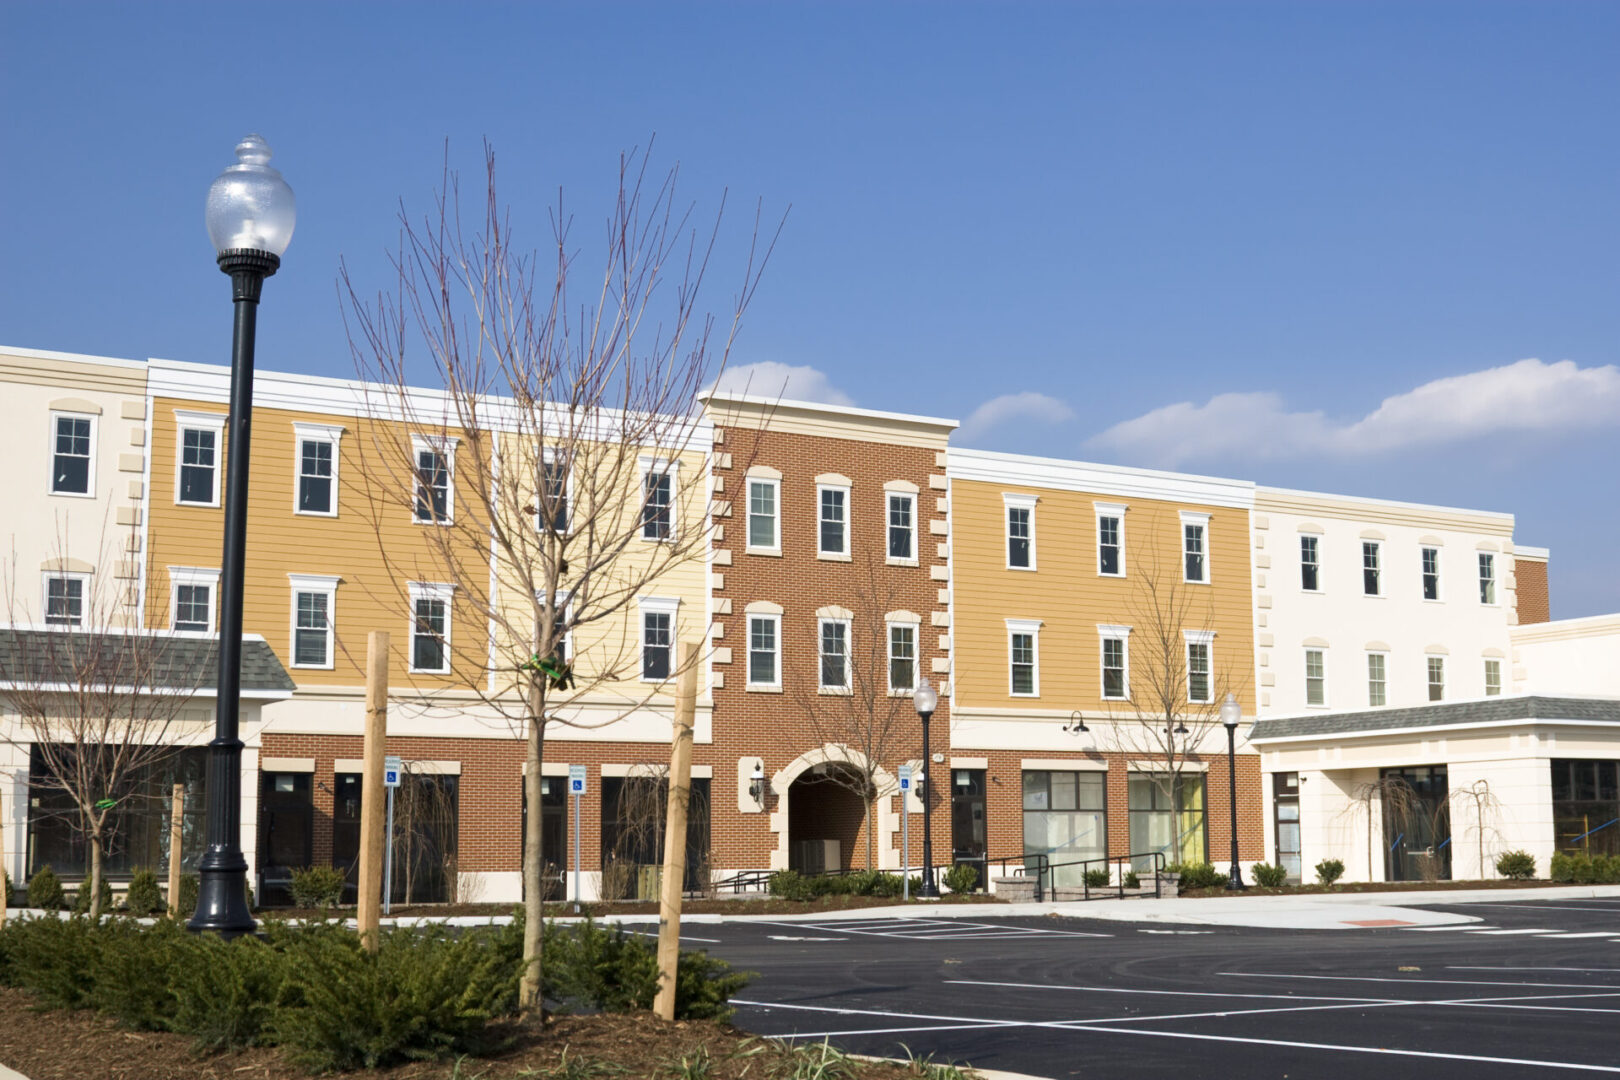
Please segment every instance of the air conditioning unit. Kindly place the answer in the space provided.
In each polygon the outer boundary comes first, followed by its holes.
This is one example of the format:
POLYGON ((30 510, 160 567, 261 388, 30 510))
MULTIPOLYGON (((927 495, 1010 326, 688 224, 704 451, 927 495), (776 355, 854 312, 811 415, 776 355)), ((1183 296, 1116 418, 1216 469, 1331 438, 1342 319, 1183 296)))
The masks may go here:
POLYGON ((836 839, 815 839, 795 842, 792 862, 799 867, 802 873, 813 874, 839 869, 841 865, 841 842, 836 839))

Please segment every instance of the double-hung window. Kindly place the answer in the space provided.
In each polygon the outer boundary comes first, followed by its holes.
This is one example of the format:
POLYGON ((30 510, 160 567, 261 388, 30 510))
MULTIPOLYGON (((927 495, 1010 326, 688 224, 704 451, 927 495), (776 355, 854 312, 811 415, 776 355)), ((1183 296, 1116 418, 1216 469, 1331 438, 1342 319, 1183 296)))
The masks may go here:
POLYGON ((337 473, 339 440, 343 431, 342 427, 294 422, 297 471, 295 513, 320 516, 335 516, 337 512, 337 473))
POLYGON ((1301 586, 1302 590, 1312 592, 1320 591, 1320 536, 1305 534, 1300 536, 1300 556, 1301 586))
POLYGON ((1007 541, 1007 567, 1013 569, 1035 569, 1035 498, 1031 496, 1003 494, 1004 501, 1007 541))
POLYGON ((849 558, 848 516, 849 486, 818 485, 818 555, 822 557, 849 558))
POLYGON ((1364 596, 1381 596, 1380 542, 1365 539, 1362 543, 1364 596))
POLYGON ((1129 696, 1128 661, 1128 642, 1131 628, 1123 626, 1099 626, 1102 698, 1106 700, 1127 700, 1129 696))
POLYGON ((1423 600, 1436 601, 1440 599, 1440 571, 1439 548, 1426 546, 1420 549, 1423 600))
POLYGON ((441 584, 411 583, 410 592, 412 611, 410 668, 413 672, 444 673, 450 669, 451 613, 453 586, 441 584))
POLYGON ((750 476, 747 481, 748 493, 747 550, 752 553, 767 554, 780 554, 779 479, 766 477, 750 476))
POLYGON ((448 524, 453 521, 454 503, 453 485, 455 441, 448 439, 413 436, 413 444, 416 472, 416 490, 413 514, 416 522, 429 524, 448 524))
POLYGON ((329 669, 334 666, 334 635, 335 593, 340 578, 324 575, 289 574, 292 599, 292 667, 329 669))
POLYGON ((1038 641, 1041 622, 1037 620, 1007 619, 1009 654, 1009 693, 1013 696, 1039 697, 1039 668, 1038 641))
POLYGON ((223 414, 199 413, 176 410, 178 447, 176 485, 176 502, 184 504, 217 507, 219 500, 219 454, 226 418, 223 414))
POLYGON ((1192 703, 1209 703, 1213 701, 1212 658, 1213 631, 1183 631, 1185 641, 1188 701, 1192 703))
POLYGON ((1312 706, 1321 706, 1326 705, 1324 652, 1319 649, 1307 649, 1305 653, 1305 670, 1306 704, 1312 706))
POLYGON ((1440 701, 1444 699, 1445 687, 1445 660, 1444 656, 1428 655, 1426 659, 1427 665, 1428 699, 1432 701, 1440 701))
POLYGON ((1381 707, 1387 703, 1387 687, 1386 654, 1378 652, 1368 652, 1367 659, 1368 706, 1381 707))
POLYGON ((663 681, 671 676, 673 665, 673 646, 679 599, 646 597, 639 601, 642 624, 642 670, 641 677, 643 681, 663 681))
POLYGON ((1498 696, 1502 693, 1501 672, 1501 660, 1494 658, 1485 658, 1484 663, 1484 683, 1486 696, 1498 696))
POLYGON ((916 679, 918 624, 909 622, 889 622, 887 626, 888 648, 889 688, 891 692, 909 693, 915 689, 916 679))
POLYGON ((894 492, 887 493, 887 558, 889 562, 913 563, 917 560, 915 536, 915 495, 911 493, 894 492))
POLYGON ((1208 544, 1209 514, 1184 511, 1180 514, 1183 537, 1184 581, 1191 583, 1209 583, 1209 578, 1208 544))
POLYGON ((822 617, 818 622, 819 656, 819 685, 822 690, 833 691, 846 691, 850 688, 849 652, 851 623, 850 619, 822 617))
POLYGON ((749 689, 778 689, 780 685, 780 616, 776 614, 749 614, 748 619, 748 643, 747 678, 749 689))
POLYGON ((1486 605, 1494 605, 1496 601, 1496 583, 1494 554, 1487 552, 1478 552, 1478 558, 1480 603, 1486 605))
POLYGON ((46 573, 43 582, 43 607, 46 626, 78 627, 83 625, 89 590, 89 575, 80 573, 46 573))
POLYGON ((571 473, 565 452, 543 447, 539 483, 539 496, 536 509, 538 527, 542 532, 548 530, 558 534, 566 534, 570 527, 570 495, 571 473))
POLYGON ((93 482, 94 416, 52 413, 53 448, 50 493, 60 495, 91 495, 93 482))
POLYGON ((1124 576, 1125 570, 1123 522, 1126 508, 1122 505, 1094 504, 1096 520, 1098 574, 1105 576, 1124 576))
POLYGON ((169 566, 168 571, 171 588, 171 628, 178 631, 211 632, 215 629, 215 603, 220 572, 216 569, 169 566))
POLYGON ((674 523, 674 489, 677 463, 643 457, 641 533, 643 539, 657 541, 669 540, 673 535, 674 523))

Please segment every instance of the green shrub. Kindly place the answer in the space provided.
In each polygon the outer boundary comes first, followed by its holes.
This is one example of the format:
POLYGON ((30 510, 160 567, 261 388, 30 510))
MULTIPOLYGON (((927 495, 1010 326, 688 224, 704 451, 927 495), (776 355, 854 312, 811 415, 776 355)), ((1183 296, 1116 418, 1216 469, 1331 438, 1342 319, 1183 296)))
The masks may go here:
POLYGON ((171 921, 162 920, 149 930, 133 920, 109 920, 94 932, 94 954, 89 964, 93 987, 89 1004, 133 1030, 173 1030, 175 999, 169 988, 179 950, 187 943, 187 930, 171 921))
POLYGON ((1179 891, 1218 887, 1226 882, 1227 877, 1208 862, 1170 864, 1166 868, 1166 872, 1179 874, 1179 891))
POLYGON ((1284 867, 1272 865, 1264 862, 1254 863, 1251 869, 1253 878, 1258 886, 1270 888, 1281 887, 1287 884, 1287 871, 1284 867))
POLYGON ((1318 882, 1324 886, 1331 887, 1341 878, 1345 870, 1343 860, 1333 859, 1325 859, 1316 864, 1315 871, 1318 882))
POLYGON ((177 919, 188 920, 195 914, 199 902, 200 882, 199 876, 195 874, 183 874, 180 879, 179 898, 178 904, 171 904, 171 910, 177 919))
POLYGON ((808 881, 795 870, 782 870, 774 873, 768 878, 767 889, 770 895, 791 900, 808 900, 810 896, 808 881))
MULTIPOLYGON (((267 941, 251 935, 228 940, 211 933, 192 935, 171 924, 181 935, 170 970, 168 989, 174 999, 173 1030, 192 1036, 199 1051, 238 1049, 267 1042, 274 1006, 290 967, 285 940, 277 941, 275 927, 266 927, 267 941)), ((314 926, 301 931, 312 935, 321 931, 314 926)))
POLYGON ((1559 851, 1552 856, 1549 866, 1549 879, 1555 882, 1569 883, 1575 881, 1574 859, 1577 857, 1559 851))
POLYGON ((974 865, 963 863, 957 863, 943 873, 943 882, 952 893, 966 893, 974 891, 978 883, 979 871, 974 865))
POLYGON ((126 897, 125 905, 128 912, 132 917, 145 917, 161 913, 164 909, 164 904, 155 873, 151 869, 137 868, 133 874, 126 897))
MULTIPOLYGON (((658 980, 656 950, 648 940, 628 934, 618 926, 607 928, 588 920, 566 928, 548 924, 545 932, 543 977, 547 996, 610 1012, 651 1009, 658 980)), ((726 1019, 732 1014, 728 999, 748 984, 751 974, 731 971, 730 965, 701 951, 683 951, 678 962, 676 989, 676 1019, 726 1019)))
POLYGON ((50 866, 46 865, 30 878, 27 891, 29 907, 49 911, 60 911, 65 905, 65 894, 60 880, 50 866))
POLYGON ((7 871, 0 869, 0 888, 4 888, 7 909, 19 907, 24 897, 11 880, 7 871))
POLYGON ((292 870, 289 890, 294 904, 299 907, 310 908, 323 908, 336 905, 341 901, 347 877, 342 870, 328 866, 312 866, 292 870))
POLYGON ((1083 871, 1083 883, 1089 888, 1107 888, 1110 883, 1110 871, 1106 868, 1096 868, 1083 871))
POLYGON ((51 1008, 78 1009, 89 1005, 94 985, 93 964, 97 948, 96 929, 88 920, 80 917, 61 918, 49 917, 10 921, 4 931, 8 983, 32 992, 41 1005, 51 1008))
POLYGON ((1502 853, 1497 859, 1495 865, 1498 874, 1505 878, 1519 880, 1533 879, 1535 875, 1535 861, 1533 856, 1521 850, 1502 853))
MULTIPOLYGON (((90 883, 87 877, 75 894, 72 910, 73 914, 88 914, 90 907, 90 883)), ((103 875, 100 884, 100 903, 99 910, 102 915, 110 914, 114 908, 113 893, 108 879, 103 875)))
POLYGON ((1124 886, 1128 889, 1136 889, 1140 887, 1140 879, 1136 870, 1132 869, 1126 872, 1124 876, 1124 886))

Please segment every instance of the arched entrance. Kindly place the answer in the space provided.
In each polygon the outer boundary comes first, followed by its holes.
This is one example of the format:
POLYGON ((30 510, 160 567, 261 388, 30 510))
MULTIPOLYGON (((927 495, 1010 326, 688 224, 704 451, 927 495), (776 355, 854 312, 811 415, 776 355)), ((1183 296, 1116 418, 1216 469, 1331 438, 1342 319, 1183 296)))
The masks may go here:
POLYGON ((864 778, 861 772, 842 762, 815 766, 798 777, 789 787, 789 868, 806 874, 867 866, 865 819, 864 778))
MULTIPOLYGON (((837 783, 838 777, 865 772, 865 758, 858 752, 842 745, 828 744, 804 753, 771 777, 770 786, 776 800, 768 822, 777 842, 770 863, 772 869, 800 868, 806 861, 826 863, 826 840, 838 841, 838 867, 864 867, 866 863, 865 837, 861 832, 863 812, 861 796, 847 784, 837 783), (810 856, 804 845, 820 842, 820 859, 810 856)), ((878 868, 894 869, 900 865, 896 841, 900 821, 896 806, 897 783, 891 771, 879 766, 872 773, 878 796, 875 805, 875 845, 878 868)))

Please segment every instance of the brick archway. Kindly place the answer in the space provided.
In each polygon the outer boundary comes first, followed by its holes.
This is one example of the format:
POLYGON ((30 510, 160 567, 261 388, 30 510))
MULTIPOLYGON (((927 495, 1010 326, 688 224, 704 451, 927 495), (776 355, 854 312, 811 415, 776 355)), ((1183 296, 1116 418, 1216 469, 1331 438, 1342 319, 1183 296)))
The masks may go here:
MULTIPOLYGON (((775 796, 776 809, 769 814, 769 827, 776 840, 769 860, 771 870, 788 869, 790 856, 790 790, 794 782, 817 765, 847 764, 864 771, 868 759, 858 751, 840 744, 825 744, 802 754, 772 776, 769 784, 775 796)), ((878 765, 873 771, 873 781, 880 794, 875 802, 878 866, 883 869, 898 869, 900 854, 895 845, 895 836, 900 827, 900 818, 893 805, 898 786, 893 773, 878 765)))

